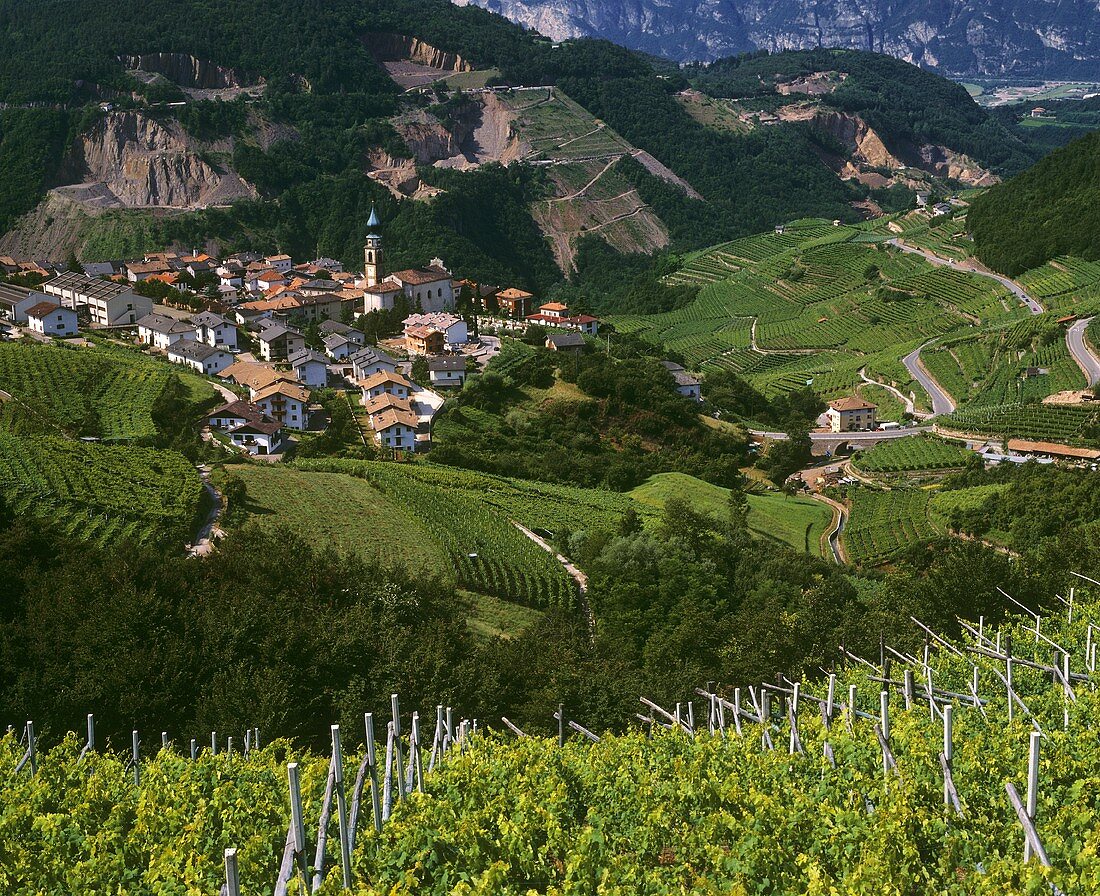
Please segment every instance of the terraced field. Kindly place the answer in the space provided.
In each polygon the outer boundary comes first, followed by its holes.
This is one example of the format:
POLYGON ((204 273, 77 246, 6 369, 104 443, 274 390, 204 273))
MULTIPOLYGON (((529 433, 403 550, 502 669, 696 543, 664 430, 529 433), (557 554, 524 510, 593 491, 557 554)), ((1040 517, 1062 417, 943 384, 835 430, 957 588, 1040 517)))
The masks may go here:
POLYGON ((981 321, 1011 319, 1024 313, 1001 286, 991 280, 933 266, 920 257, 885 246, 886 233, 879 234, 865 227, 834 226, 824 221, 802 221, 786 226, 781 233, 766 233, 724 244, 693 257, 666 282, 699 284, 703 286, 695 303, 667 314, 611 318, 615 327, 682 352, 691 367, 731 369, 767 393, 774 394, 809 385, 827 398, 851 392, 859 382, 858 372, 862 366, 891 371, 886 379, 909 389, 908 375, 900 367, 901 345, 919 344, 981 321))
POLYGON ((1090 429, 1100 425, 1100 409, 1082 407, 1014 403, 988 407, 963 408, 943 419, 944 426, 955 430, 985 434, 997 437, 1011 436, 1044 441, 1078 444, 1086 442, 1090 429))
POLYGON ((857 455, 853 463, 859 470, 870 473, 910 473, 945 470, 964 467, 972 453, 961 445, 922 435, 882 442, 872 448, 857 455))
POLYGON ((929 517, 929 492, 922 489, 895 489, 883 491, 860 487, 848 491, 851 505, 849 522, 842 537, 850 561, 856 565, 872 566, 883 564, 898 557, 909 549, 938 534, 929 517))

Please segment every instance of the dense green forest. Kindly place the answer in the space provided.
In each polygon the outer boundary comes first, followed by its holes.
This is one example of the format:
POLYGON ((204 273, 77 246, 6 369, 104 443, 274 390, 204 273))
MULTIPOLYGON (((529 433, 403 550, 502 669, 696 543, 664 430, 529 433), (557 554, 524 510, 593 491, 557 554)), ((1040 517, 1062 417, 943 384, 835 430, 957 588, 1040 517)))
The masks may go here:
POLYGON ((1027 171, 977 197, 968 215, 968 225, 973 236, 978 257, 993 268, 1013 277, 1060 255, 1074 255, 1090 260, 1100 259, 1100 204, 1097 200, 1097 186, 1100 182, 1100 134, 1091 134, 1054 152, 1027 171))

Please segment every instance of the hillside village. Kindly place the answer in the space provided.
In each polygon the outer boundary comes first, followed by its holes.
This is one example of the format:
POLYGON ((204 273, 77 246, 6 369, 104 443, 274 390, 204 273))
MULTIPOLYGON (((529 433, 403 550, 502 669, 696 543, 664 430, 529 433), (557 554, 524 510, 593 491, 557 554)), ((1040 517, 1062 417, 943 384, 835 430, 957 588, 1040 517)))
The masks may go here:
MULTIPOLYGON (((514 333, 545 331, 545 348, 555 351, 582 352, 601 324, 595 316, 572 313, 563 302, 536 303, 534 294, 515 288, 499 288, 455 278, 442 259, 434 258, 421 268, 390 271, 386 266, 380 219, 373 209, 367 224, 363 273, 350 272, 330 257, 297 263, 287 254, 240 253, 218 259, 202 253, 161 252, 128 262, 88 263, 79 272, 0 256, 0 267, 11 281, 0 285, 3 336, 78 345, 87 334, 142 346, 145 351, 219 381, 225 404, 208 414, 203 422, 211 437, 251 455, 279 458, 300 433, 324 431, 328 418, 316 400, 317 390, 335 388, 358 397, 357 407, 378 448, 396 452, 421 452, 430 448, 432 425, 448 391, 463 387, 467 376, 481 371, 500 350, 500 338, 491 334, 498 325, 514 333), (362 323, 372 315, 396 320, 396 334, 369 344, 362 323), (425 381, 413 382, 414 360, 424 360, 425 381)), ((699 381, 679 368, 674 373, 681 393, 699 399, 699 381)))

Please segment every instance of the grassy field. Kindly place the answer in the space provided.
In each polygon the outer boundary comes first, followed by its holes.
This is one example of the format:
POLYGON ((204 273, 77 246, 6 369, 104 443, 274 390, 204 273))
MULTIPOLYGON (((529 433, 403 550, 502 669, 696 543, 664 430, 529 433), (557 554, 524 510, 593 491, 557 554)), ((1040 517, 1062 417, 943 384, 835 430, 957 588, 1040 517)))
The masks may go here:
POLYGON ((467 600, 467 626, 479 638, 489 639, 498 637, 509 638, 517 636, 541 618, 542 613, 531 608, 508 602, 492 596, 468 592, 460 592, 461 596, 467 600))
MULTIPOLYGON (((748 527, 755 535, 784 543, 797 550, 820 556, 820 537, 830 526, 832 515, 828 507, 810 499, 771 493, 748 495, 748 527)), ((722 520, 728 519, 729 490, 681 473, 657 474, 628 494, 640 504, 659 510, 670 498, 681 498, 689 502, 693 509, 711 514, 722 520)))

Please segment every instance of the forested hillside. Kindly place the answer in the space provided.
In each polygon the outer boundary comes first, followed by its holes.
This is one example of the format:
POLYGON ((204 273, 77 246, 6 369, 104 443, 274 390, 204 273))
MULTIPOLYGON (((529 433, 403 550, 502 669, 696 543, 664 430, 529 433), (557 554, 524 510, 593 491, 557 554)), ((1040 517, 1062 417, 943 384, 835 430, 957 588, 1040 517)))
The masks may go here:
POLYGON ((978 256, 988 265, 1014 277, 1059 256, 1076 256, 1092 261, 1100 257, 1100 134, 1091 134, 1051 154, 1024 173, 976 198, 968 217, 978 256))

